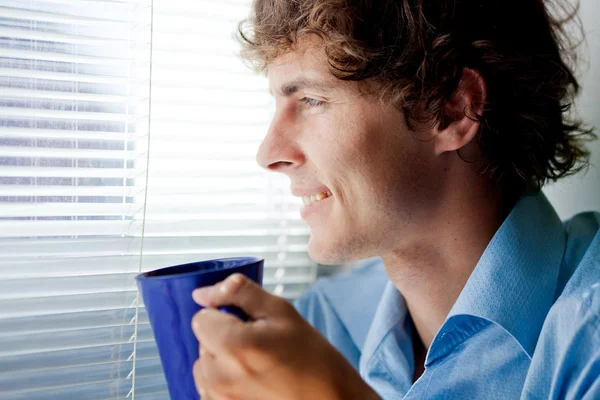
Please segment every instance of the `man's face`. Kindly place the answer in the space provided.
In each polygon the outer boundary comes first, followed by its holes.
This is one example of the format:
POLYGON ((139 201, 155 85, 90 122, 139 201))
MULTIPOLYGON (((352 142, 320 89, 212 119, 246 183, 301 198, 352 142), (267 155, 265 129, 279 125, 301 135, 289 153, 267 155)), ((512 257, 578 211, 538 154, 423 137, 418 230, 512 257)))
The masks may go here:
POLYGON ((260 165, 271 170, 284 173, 290 177, 292 193, 297 196, 316 196, 320 193, 331 193, 329 197, 305 206, 301 213, 311 230, 308 253, 317 263, 332 264, 374 256, 390 251, 410 234, 414 234, 430 203, 434 201, 436 160, 428 140, 420 140, 427 132, 416 133, 408 130, 402 113, 393 107, 379 102, 375 98, 359 93, 358 83, 338 80, 329 71, 321 49, 306 46, 283 55, 268 66, 269 85, 276 101, 276 111, 269 130, 258 152, 257 159, 260 165))

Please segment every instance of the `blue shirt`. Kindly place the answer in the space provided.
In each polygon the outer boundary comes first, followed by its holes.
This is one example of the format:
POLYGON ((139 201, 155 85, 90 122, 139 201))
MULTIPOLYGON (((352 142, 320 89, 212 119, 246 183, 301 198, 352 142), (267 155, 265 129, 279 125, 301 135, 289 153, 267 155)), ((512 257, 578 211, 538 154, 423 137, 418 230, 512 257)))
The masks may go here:
POLYGON ((304 317, 329 339, 360 373, 363 379, 384 399, 600 399, 600 213, 579 214, 563 225, 543 193, 521 198, 490 242, 428 350, 423 374, 413 385, 414 363, 411 336, 412 322, 401 294, 387 278, 381 261, 377 260, 353 272, 319 280, 295 304, 304 317))

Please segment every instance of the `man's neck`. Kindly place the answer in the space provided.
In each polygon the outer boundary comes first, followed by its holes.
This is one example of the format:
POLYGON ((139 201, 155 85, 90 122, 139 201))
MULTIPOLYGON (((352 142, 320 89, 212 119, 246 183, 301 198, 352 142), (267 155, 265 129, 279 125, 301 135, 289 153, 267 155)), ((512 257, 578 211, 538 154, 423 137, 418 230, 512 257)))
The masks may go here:
POLYGON ((499 193, 488 192, 476 194, 464 192, 433 212, 426 227, 421 227, 418 234, 408 243, 382 256, 388 276, 404 297, 415 327, 425 347, 429 349, 435 335, 441 327, 484 251, 506 216, 507 212, 502 207, 499 193))

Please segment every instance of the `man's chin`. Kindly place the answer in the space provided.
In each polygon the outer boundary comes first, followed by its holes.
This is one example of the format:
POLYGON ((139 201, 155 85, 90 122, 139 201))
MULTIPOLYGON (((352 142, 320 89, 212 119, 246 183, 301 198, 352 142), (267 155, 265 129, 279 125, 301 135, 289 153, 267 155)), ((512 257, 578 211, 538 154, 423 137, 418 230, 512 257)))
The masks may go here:
POLYGON ((336 245, 319 240, 312 235, 311 236, 308 245, 308 254, 311 259, 320 264, 325 265, 337 265, 352 261, 353 261, 352 252, 349 252, 344 248, 348 246, 336 245))
POLYGON ((344 263, 344 261, 341 261, 337 262, 330 258, 324 257, 315 256, 310 253, 309 254, 310 258, 315 262, 322 265, 339 265, 344 263))
POLYGON ((315 239, 313 235, 311 235, 308 245, 308 254, 311 259, 317 263, 325 265, 331 265, 336 264, 332 259, 332 252, 328 250, 328 246, 324 246, 322 242, 320 243, 315 243, 315 239))

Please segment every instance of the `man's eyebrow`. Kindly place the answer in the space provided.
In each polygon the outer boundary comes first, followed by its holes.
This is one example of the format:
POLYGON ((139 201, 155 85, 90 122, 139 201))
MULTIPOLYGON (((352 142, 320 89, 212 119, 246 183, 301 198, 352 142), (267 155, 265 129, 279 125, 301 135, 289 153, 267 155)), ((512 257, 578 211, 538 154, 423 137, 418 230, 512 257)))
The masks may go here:
MULTIPOLYGON (((305 78, 301 78, 284 84, 281 86, 280 91, 284 96, 289 96, 301 90, 312 89, 319 90, 323 92, 327 92, 331 91, 335 89, 334 85, 328 82, 316 80, 305 78)), ((268 93, 273 94, 270 88, 268 93)))

